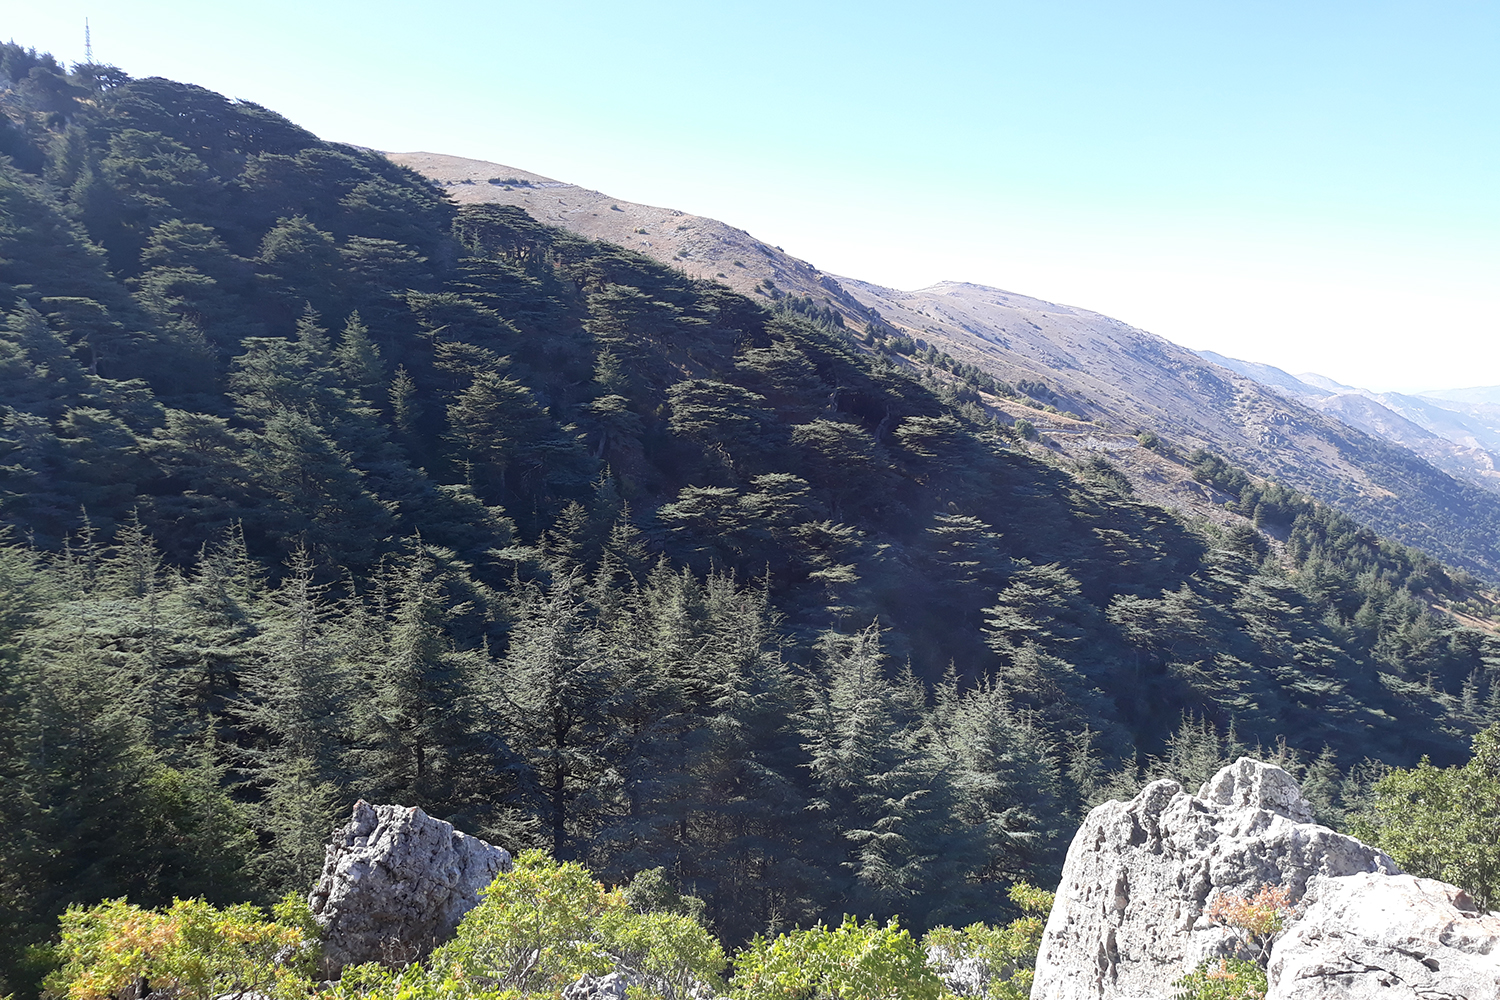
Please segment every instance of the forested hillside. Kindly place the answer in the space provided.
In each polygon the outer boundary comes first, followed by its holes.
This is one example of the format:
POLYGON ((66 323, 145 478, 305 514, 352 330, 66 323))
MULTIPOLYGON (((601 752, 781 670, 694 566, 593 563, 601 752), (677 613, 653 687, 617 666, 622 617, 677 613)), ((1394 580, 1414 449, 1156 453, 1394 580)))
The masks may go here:
MULTIPOLYGON (((795 297, 880 334, 879 347, 931 362, 935 355, 949 358, 944 367, 978 370, 1007 390, 996 402, 1004 413, 1031 424, 1048 444, 1069 448, 1080 428, 1068 416, 1080 415, 1115 440, 1149 430, 1188 449, 1205 448, 1323 501, 1368 527, 1492 582, 1500 581, 1500 501, 1483 471, 1494 463, 1467 445, 1461 448, 1387 435, 1380 428, 1262 385, 1249 372, 1226 373, 1214 360, 1108 316, 983 285, 948 280, 914 292, 888 288, 852 277, 835 277, 719 220, 631 201, 501 164, 426 152, 388 153, 390 159, 419 171, 463 206, 493 203, 521 207, 535 218, 585 236, 629 246, 684 273, 724 283, 762 302, 795 297)), ((1121 470, 1138 489, 1168 503, 1176 498, 1159 490, 1161 467, 1137 455, 1117 454, 1121 470)), ((899 200, 872 212, 910 209, 899 200)))
POLYGON ((1050 885, 1075 819, 1098 795, 1151 767, 1195 773, 1236 748, 1283 739, 1322 776, 1322 808, 1341 808, 1337 767, 1463 758, 1472 732, 1500 716, 1500 660, 1492 637, 1430 612, 1427 597, 1466 597, 1436 561, 1376 536, 1330 509, 1201 456, 1200 469, 1290 540, 1276 549, 1250 525, 1224 533, 1140 503, 1106 462, 1065 469, 1027 456, 986 412, 982 383, 923 382, 831 317, 762 305, 617 247, 587 241, 500 205, 457 208, 426 181, 370 151, 324 142, 266 109, 187 85, 87 65, 71 73, 13 44, 0 51, 0 310, 0 774, 0 972, 19 984, 66 903, 123 895, 148 906, 181 895, 258 900, 308 885, 329 828, 355 797, 414 804, 513 850, 538 845, 618 881, 656 865, 707 902, 707 916, 727 940, 825 915, 898 913, 916 927, 1006 915, 1004 887, 1023 875, 1050 885))

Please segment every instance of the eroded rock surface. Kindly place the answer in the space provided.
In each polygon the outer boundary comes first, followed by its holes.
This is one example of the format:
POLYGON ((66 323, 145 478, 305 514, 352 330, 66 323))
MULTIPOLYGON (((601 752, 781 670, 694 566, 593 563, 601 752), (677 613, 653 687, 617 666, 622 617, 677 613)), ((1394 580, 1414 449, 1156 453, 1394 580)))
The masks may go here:
POLYGON ((585 974, 562 991, 562 1000, 626 1000, 629 987, 639 983, 640 977, 627 972, 614 972, 606 975, 585 974))
POLYGON ((1090 812, 1068 851, 1057 898, 1043 935, 1032 993, 1033 1000, 1071 1000, 1171 998, 1173 982, 1208 957, 1236 954, 1241 944, 1233 932, 1208 920, 1205 913, 1217 893, 1251 895, 1264 886, 1281 886, 1294 904, 1302 898, 1312 877, 1399 871, 1385 853, 1311 822, 1311 812, 1294 779, 1279 768, 1243 757, 1203 785, 1195 797, 1170 780, 1154 781, 1129 802, 1109 802, 1090 812))
POLYGON ((349 823, 335 833, 327 847, 323 874, 308 900, 314 916, 324 929, 324 973, 333 979, 344 966, 371 961, 398 963, 420 958, 452 935, 462 917, 479 902, 479 890, 489 885, 499 872, 511 870, 510 853, 457 830, 449 823, 429 817, 420 808, 395 805, 371 805, 361 800, 355 804, 349 823))
POLYGON ((1407 875, 1355 875, 1315 880, 1305 900, 1305 910, 1275 944, 1270 960, 1268 1000, 1349 1000, 1378 997, 1387 1000, 1500 1000, 1500 914, 1481 914, 1463 891, 1441 882, 1407 875))

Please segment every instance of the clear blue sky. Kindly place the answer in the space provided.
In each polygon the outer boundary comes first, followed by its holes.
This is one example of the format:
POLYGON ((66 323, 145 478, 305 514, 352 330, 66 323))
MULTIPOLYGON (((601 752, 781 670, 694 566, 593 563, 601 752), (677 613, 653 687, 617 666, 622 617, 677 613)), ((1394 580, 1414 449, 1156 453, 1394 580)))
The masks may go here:
POLYGON ((1500 384, 1500 3, 1269 2, 799 3, 436 3, 6 2, 0 32, 73 62, 82 58, 84 17, 93 25, 95 56, 137 75, 166 75, 268 105, 325 137, 393 150, 423 149, 491 159, 637 200, 719 217, 828 270, 910 289, 944 278, 975 281, 1100 310, 1186 344, 1382 389, 1500 384))

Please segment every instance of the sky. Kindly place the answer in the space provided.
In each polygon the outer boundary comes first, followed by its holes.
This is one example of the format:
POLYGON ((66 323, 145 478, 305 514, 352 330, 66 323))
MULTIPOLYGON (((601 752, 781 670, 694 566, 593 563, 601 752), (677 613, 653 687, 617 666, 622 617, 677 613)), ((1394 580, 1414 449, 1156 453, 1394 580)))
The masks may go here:
POLYGON ((95 57, 137 76, 164 75, 268 106, 326 138, 389 150, 425 150, 492 160, 633 200, 720 218, 831 272, 908 290, 946 279, 971 281, 1097 310, 1186 345, 1383 391, 1500 385, 1500 2, 1037 0, 1031 3, 747 2, 321 2, 0 0, 0 36, 81 61, 88 18, 95 57))

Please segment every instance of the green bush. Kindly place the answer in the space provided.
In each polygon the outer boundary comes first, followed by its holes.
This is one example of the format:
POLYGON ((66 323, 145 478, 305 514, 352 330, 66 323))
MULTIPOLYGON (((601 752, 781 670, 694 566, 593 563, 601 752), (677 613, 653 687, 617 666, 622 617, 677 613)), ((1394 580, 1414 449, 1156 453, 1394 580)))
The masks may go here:
POLYGON ((1177 980, 1174 984, 1178 989, 1177 1000, 1263 1000, 1268 989, 1267 972, 1255 962, 1245 959, 1208 959, 1191 973, 1177 980))
MULTIPOLYGON (((726 958, 716 939, 692 917, 670 912, 637 912, 624 892, 607 890, 580 864, 556 862, 540 850, 521 853, 510 873, 500 875, 484 893, 482 902, 463 919, 454 940, 432 953, 426 982, 439 996, 554 993, 586 973, 603 974, 613 971, 618 963, 644 973, 648 982, 642 997, 681 998, 699 982, 717 989, 726 958)), ((366 973, 370 985, 384 992, 378 978, 366 973)))
POLYGON ((1053 905, 1055 893, 1039 889, 1024 882, 1009 887, 1008 894, 1012 902, 1022 909, 1025 915, 1002 928, 975 922, 961 929, 943 926, 935 928, 923 938, 923 950, 931 959, 949 965, 968 960, 978 960, 987 971, 988 981, 981 1000, 1024 1000, 1029 996, 1046 915, 1053 905))
POLYGON ((201 900, 178 900, 162 911, 146 910, 120 899, 88 907, 73 906, 61 917, 60 968, 45 981, 48 995, 68 1000, 92 1000, 120 995, 125 989, 143 980, 152 992, 164 992, 181 1000, 206 1000, 225 993, 252 993, 284 1000, 307 997, 312 988, 312 968, 317 956, 316 933, 304 900, 291 895, 275 908, 275 920, 267 921, 261 909, 246 903, 219 909, 201 900))
POLYGON ((1393 769, 1375 785, 1375 798, 1368 813, 1354 820, 1352 834, 1383 849, 1408 873, 1447 882, 1466 890, 1482 910, 1500 906, 1500 726, 1494 726, 1474 737, 1472 758, 1464 767, 1436 768, 1424 757, 1414 769, 1393 769))
MULTIPOLYGON (((634 1000, 677 1000, 724 992, 725 952, 696 918, 702 901, 680 893, 659 869, 642 872, 625 890, 606 890, 581 864, 556 862, 541 851, 527 851, 485 891, 481 903, 464 917, 453 940, 434 951, 429 960, 395 969, 375 963, 345 968, 339 981, 320 991, 314 981, 318 931, 303 900, 291 896, 275 909, 273 920, 249 904, 220 909, 200 900, 177 901, 169 908, 153 912, 120 900, 69 910, 62 920, 61 967, 46 983, 56 1000, 105 1000, 142 982, 179 1000, 210 1000, 217 995, 257 993, 274 1000, 539 1000, 556 997, 582 975, 629 971, 640 975, 628 994, 634 1000)), ((1054 895, 1021 883, 1009 895, 1027 914, 1005 927, 936 928, 920 943, 897 923, 846 917, 842 922, 756 939, 736 956, 728 993, 738 1000, 952 1000, 928 954, 944 962, 978 960, 991 976, 982 1000, 1020 1000, 1028 994, 1045 912, 1054 895)))
POLYGON ((734 958, 735 970, 730 985, 731 996, 739 1000, 769 1000, 773 998, 809 1000, 941 1000, 947 994, 934 969, 927 964, 923 947, 893 919, 885 924, 846 916, 842 924, 832 929, 820 923, 808 929, 784 933, 773 939, 758 937, 734 958))

